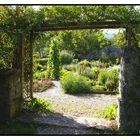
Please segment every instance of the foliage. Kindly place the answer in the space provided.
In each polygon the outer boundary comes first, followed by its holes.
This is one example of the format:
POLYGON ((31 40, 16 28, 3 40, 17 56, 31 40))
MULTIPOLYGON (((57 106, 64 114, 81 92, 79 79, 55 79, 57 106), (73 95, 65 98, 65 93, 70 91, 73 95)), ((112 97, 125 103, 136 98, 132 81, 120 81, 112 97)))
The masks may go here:
POLYGON ((50 103, 44 99, 42 98, 34 98, 29 102, 29 106, 27 107, 29 107, 29 111, 36 112, 44 112, 48 111, 49 113, 50 109, 50 103))
POLYGON ((127 44, 124 33, 123 32, 119 32, 113 36, 111 41, 112 45, 120 47, 123 47, 127 45, 127 44))
POLYGON ((85 66, 89 66, 90 68, 90 62, 89 61, 85 59, 85 60, 80 61, 79 64, 80 65, 85 66))
POLYGON ((10 69, 12 67, 13 53, 14 50, 13 45, 13 41, 10 37, 8 33, 1 32, 0 37, 0 59, 1 57, 0 62, 0 70, 5 69, 10 69))
POLYGON ((35 80, 36 79, 40 79, 48 77, 47 76, 47 71, 46 70, 44 71, 36 71, 33 76, 35 80))
POLYGON ((91 66, 94 67, 102 68, 106 68, 113 65, 112 64, 111 62, 108 63, 102 62, 98 60, 96 61, 94 60, 90 62, 91 66))
POLYGON ((70 64, 72 61, 74 57, 74 55, 71 51, 63 50, 60 52, 61 63, 64 65, 65 64, 70 64))
POLYGON ((93 67, 91 68, 92 74, 92 78, 93 80, 97 80, 98 76, 100 72, 100 69, 97 67, 93 67))
POLYGON ((106 119, 115 120, 117 116, 117 104, 114 103, 114 104, 109 105, 100 111, 100 113, 98 113, 98 116, 106 119))
POLYGON ((93 86, 93 92, 94 90, 97 91, 105 91, 105 87, 100 85, 97 85, 93 86))
POLYGON ((119 90, 116 88, 118 88, 119 74, 117 70, 116 69, 112 69, 106 70, 108 69, 104 69, 102 70, 101 70, 99 74, 98 79, 99 84, 100 84, 106 87, 106 89, 110 91, 114 91, 119 90))
POLYGON ((78 63, 78 59, 73 59, 72 62, 72 64, 77 64, 78 63))
POLYGON ((50 48, 48 57, 47 70, 47 76, 52 78, 59 79, 60 75, 60 59, 59 50, 56 46, 56 44, 57 42, 52 40, 51 45, 50 43, 50 48))
POLYGON ((65 92, 65 93, 74 94, 88 93, 91 92, 92 86, 91 87, 91 83, 86 77, 73 73, 69 72, 69 73, 63 75, 60 79, 61 85, 65 92))
POLYGON ((76 69, 76 73, 77 72, 81 75, 91 79, 93 79, 97 76, 93 74, 96 74, 94 73, 93 73, 92 69, 89 67, 83 65, 81 66, 82 65, 77 65, 76 69))

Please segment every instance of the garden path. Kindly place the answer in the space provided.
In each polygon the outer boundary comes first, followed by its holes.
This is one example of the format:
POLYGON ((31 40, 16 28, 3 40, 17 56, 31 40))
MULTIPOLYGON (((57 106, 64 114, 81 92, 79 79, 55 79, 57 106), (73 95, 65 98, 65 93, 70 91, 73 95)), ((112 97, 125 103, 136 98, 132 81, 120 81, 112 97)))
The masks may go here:
POLYGON ((51 103, 52 103, 53 108, 59 113, 64 114, 72 115, 77 116, 86 116, 90 117, 95 115, 94 114, 96 113, 96 110, 98 110, 113 103, 117 103, 117 96, 115 95, 110 95, 90 93, 73 95, 63 93, 63 91, 61 88, 60 82, 58 81, 53 81, 54 85, 53 87, 43 92, 38 92, 34 93, 34 97, 43 98, 47 100, 51 103))
POLYGON ((111 121, 106 119, 98 118, 93 117, 96 111, 97 110, 110 104, 118 102, 117 101, 117 96, 115 95, 93 94, 89 93, 85 94, 72 95, 68 94, 64 94, 58 81, 53 81, 54 85, 53 87, 43 92, 34 93, 34 97, 41 98, 43 98, 52 103, 52 104, 54 111, 49 113, 43 113, 35 112, 37 113, 27 112, 23 112, 19 118, 17 119, 19 120, 26 123, 30 123, 37 124, 37 134, 54 135, 101 135, 108 134, 106 135, 112 134, 117 132, 116 130, 117 126, 116 125, 116 121, 111 121))

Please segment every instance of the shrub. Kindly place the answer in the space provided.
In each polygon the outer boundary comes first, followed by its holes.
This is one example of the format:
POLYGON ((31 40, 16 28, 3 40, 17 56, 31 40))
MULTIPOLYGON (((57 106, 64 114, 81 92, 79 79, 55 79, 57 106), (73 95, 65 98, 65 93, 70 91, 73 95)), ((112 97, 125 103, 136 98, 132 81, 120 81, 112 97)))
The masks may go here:
POLYGON ((80 61, 79 64, 79 65, 86 66, 90 67, 91 65, 89 61, 85 59, 85 60, 80 61))
POLYGON ((44 99, 40 98, 34 98, 29 102, 29 106, 27 107, 29 107, 29 111, 36 112, 41 111, 39 112, 44 112, 49 111, 50 113, 50 103, 44 99))
POLYGON ((99 60, 102 62, 110 62, 110 58, 109 55, 104 54, 100 56, 99 60))
POLYGON ((99 84, 105 86, 106 88, 106 90, 113 91, 119 90, 116 88, 118 88, 119 80, 119 74, 117 70, 115 69, 104 69, 102 70, 101 70, 99 74, 98 79, 99 84))
POLYGON ((91 68, 90 67, 86 67, 82 65, 78 65, 76 68, 76 72, 77 72, 81 75, 87 77, 91 79, 95 77, 94 76, 91 68))
POLYGON ((99 79, 98 78, 99 72, 100 74, 100 69, 98 67, 94 67, 91 69, 93 77, 91 77, 95 80, 99 79))
POLYGON ((74 55, 71 51, 63 50, 60 52, 61 63, 64 65, 65 64, 70 64, 74 58, 74 55))
POLYGON ((56 42, 54 41, 52 41, 50 45, 50 48, 48 57, 47 72, 47 76, 53 78, 57 79, 58 80, 60 76, 60 59, 59 50, 56 46, 56 42))
POLYGON ((78 59, 73 59, 72 62, 72 64, 78 64, 78 59))
POLYGON ((92 67, 105 68, 110 67, 108 66, 112 66, 112 63, 111 62, 107 63, 107 62, 96 61, 92 61, 90 62, 92 67))
POLYGON ((104 91, 105 89, 105 87, 100 85, 96 85, 93 87, 93 91, 104 91))
POLYGON ((114 104, 109 105, 100 111, 98 115, 99 116, 106 119, 115 120, 117 115, 117 104, 113 103, 114 104))
POLYGON ((84 77, 80 75, 69 72, 69 73, 63 75, 60 79, 61 85, 65 92, 71 94, 75 94, 84 93, 91 92, 92 88, 91 84, 88 78, 84 77))
POLYGON ((41 65, 47 65, 47 58, 39 58, 41 59, 38 59, 35 61, 41 65))
POLYGON ((71 64, 69 65, 63 65, 63 68, 69 71, 76 71, 76 67, 78 66, 71 64))
POLYGON ((38 71, 36 72, 35 72, 33 76, 35 79, 39 79, 46 78, 47 74, 47 71, 44 71, 40 72, 42 71, 38 71))

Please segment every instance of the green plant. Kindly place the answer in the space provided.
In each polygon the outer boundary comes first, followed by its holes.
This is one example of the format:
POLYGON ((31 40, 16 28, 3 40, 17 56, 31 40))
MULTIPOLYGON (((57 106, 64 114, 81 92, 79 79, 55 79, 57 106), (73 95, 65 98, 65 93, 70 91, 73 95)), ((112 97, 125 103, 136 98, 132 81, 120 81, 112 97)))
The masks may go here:
POLYGON ((33 98, 29 103, 29 107, 28 105, 29 111, 36 112, 47 112, 45 111, 50 112, 50 103, 44 99, 40 98, 33 98))
POLYGON ((79 65, 86 66, 90 67, 91 65, 89 61, 85 59, 85 60, 80 61, 79 64, 79 65))
POLYGON ((92 61, 90 62, 92 67, 105 68, 109 67, 113 65, 111 62, 106 62, 96 61, 92 61))
POLYGON ((119 72, 115 69, 110 69, 112 68, 108 69, 102 69, 99 74, 98 78, 98 82, 101 86, 102 85, 106 87, 106 90, 111 91, 117 91, 118 90, 119 78, 119 72))
POLYGON ((74 56, 73 52, 65 50, 62 50, 60 53, 61 62, 63 65, 66 64, 70 64, 72 61, 74 57, 74 56))
POLYGON ((47 71, 44 71, 40 72, 42 71, 39 71, 35 72, 33 76, 35 80, 36 79, 39 79, 46 78, 47 74, 47 71))
POLYGON ((77 65, 76 69, 76 73, 77 72, 81 75, 91 79, 95 78, 94 77, 94 76, 91 68, 86 66, 81 65, 77 65))
POLYGON ((100 85, 96 85, 94 86, 93 87, 93 91, 104 91, 105 89, 105 87, 100 85))
POLYGON ((64 74, 60 79, 61 85, 65 92, 71 94, 75 94, 86 93, 91 92, 92 88, 91 83, 89 79, 83 76, 73 73, 69 72, 71 73, 64 74))
POLYGON ((56 41, 52 41, 50 45, 50 48, 48 57, 47 72, 47 76, 53 78, 57 79, 58 80, 60 76, 60 59, 59 50, 56 46, 57 41, 56 43, 56 41))
POLYGON ((114 104, 109 105, 101 110, 102 111, 98 112, 98 116, 106 119, 115 120, 117 116, 117 106, 118 108, 117 104, 113 103, 114 104))
POLYGON ((72 64, 78 64, 78 59, 73 59, 72 62, 72 64))

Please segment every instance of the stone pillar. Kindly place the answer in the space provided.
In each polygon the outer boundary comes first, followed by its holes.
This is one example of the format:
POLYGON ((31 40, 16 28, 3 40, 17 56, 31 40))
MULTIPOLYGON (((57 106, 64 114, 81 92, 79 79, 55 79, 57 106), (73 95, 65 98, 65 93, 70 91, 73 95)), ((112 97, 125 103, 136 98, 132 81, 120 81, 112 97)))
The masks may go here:
POLYGON ((20 73, 17 71, 8 70, 6 71, 0 72, 0 122, 3 122, 8 120, 16 116, 21 110, 21 105, 22 95, 21 88, 20 73))
POLYGON ((123 51, 122 57, 121 70, 120 83, 119 88, 120 92, 119 107, 119 127, 121 130, 125 130, 132 133, 133 134, 138 134, 140 130, 140 48, 138 47, 125 47, 123 51))

